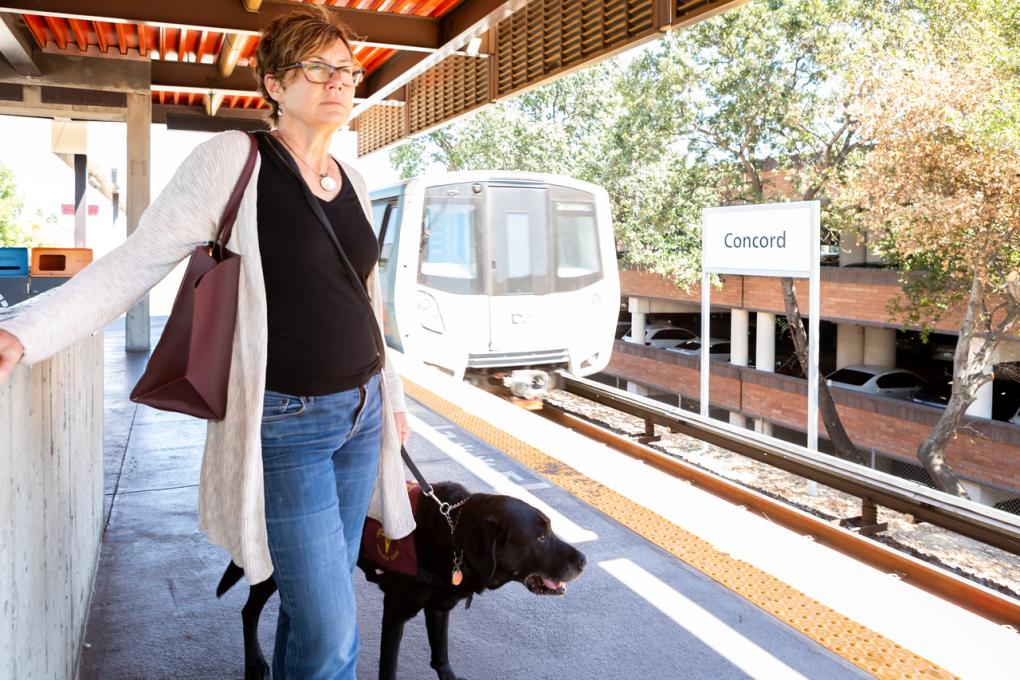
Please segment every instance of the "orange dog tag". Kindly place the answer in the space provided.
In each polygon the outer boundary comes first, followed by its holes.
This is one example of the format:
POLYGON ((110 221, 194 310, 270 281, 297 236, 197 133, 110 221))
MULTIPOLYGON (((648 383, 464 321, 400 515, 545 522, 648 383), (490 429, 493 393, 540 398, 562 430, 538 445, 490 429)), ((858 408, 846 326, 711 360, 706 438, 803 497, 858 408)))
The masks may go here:
POLYGON ((460 569, 455 568, 452 573, 451 580, 452 585, 457 586, 461 584, 463 577, 462 573, 460 569))

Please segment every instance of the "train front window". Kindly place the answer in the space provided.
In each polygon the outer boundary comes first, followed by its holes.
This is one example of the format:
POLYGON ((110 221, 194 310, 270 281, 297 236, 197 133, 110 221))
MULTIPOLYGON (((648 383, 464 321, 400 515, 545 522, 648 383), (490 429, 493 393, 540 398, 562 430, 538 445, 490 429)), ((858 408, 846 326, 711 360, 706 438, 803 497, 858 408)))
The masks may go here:
POLYGON ((482 282, 479 276, 478 207, 475 199, 452 196, 426 196, 422 235, 419 283, 451 293, 474 294, 482 293, 482 282))
POLYGON ((556 292, 567 292, 591 285, 602 279, 602 272, 595 207, 590 195, 581 191, 557 187, 557 195, 552 199, 553 228, 555 232, 556 258, 555 286, 556 292), (585 200, 556 200, 560 197, 585 200))

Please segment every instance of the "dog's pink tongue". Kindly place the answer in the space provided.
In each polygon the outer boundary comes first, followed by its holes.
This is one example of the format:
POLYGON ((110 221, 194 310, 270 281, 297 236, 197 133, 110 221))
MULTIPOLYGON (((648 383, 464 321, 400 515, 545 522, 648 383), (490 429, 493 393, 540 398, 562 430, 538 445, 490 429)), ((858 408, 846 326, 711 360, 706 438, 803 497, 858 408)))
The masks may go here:
POLYGON ((542 577, 543 584, 550 590, 557 590, 563 586, 563 582, 555 582, 547 578, 542 577))

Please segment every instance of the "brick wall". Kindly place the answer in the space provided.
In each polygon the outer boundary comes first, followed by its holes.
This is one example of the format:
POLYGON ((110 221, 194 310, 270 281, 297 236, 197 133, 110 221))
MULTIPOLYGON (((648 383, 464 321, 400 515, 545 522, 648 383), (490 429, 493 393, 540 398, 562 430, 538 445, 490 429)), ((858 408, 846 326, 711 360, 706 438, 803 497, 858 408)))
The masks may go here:
MULTIPOLYGON (((917 464, 916 451, 940 416, 939 411, 910 402, 837 390, 832 391, 841 419, 852 441, 859 447, 917 464)), ((761 418, 794 429, 805 431, 807 401, 805 381, 790 377, 722 363, 713 363, 710 381, 711 405, 761 418)), ((1020 428, 1007 423, 965 418, 964 425, 947 449, 948 463, 963 477, 1020 492, 1020 428)), ((618 341, 606 373, 611 375, 697 399, 700 394, 700 375, 698 359, 639 345, 632 345, 618 341)), ((824 435, 825 429, 820 420, 819 432, 824 435)))
MULTIPOLYGON (((825 267, 821 273, 821 306, 822 318, 833 322, 854 323, 898 328, 903 325, 901 320, 891 316, 888 311, 888 303, 902 293, 896 272, 875 269, 825 267)), ((723 286, 712 290, 711 299, 713 306, 744 308, 749 310, 786 314, 780 280, 773 278, 731 275, 723 277, 723 286)), ((700 303, 700 285, 692 287, 688 293, 664 277, 647 272, 623 268, 621 273, 621 295, 652 298, 665 300, 700 303)), ((954 309, 936 323, 936 331, 957 334, 962 320, 962 309, 954 309)), ((809 307, 808 280, 797 280, 795 284, 801 313, 806 316, 809 307)))

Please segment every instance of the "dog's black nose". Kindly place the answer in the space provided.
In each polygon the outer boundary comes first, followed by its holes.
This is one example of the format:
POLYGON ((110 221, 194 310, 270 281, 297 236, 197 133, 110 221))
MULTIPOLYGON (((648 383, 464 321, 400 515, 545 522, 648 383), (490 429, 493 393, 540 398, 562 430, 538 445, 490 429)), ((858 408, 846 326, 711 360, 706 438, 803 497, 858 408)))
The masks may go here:
POLYGON ((585 555, 579 551, 576 551, 576 556, 574 562, 579 572, 584 569, 587 561, 585 555))

